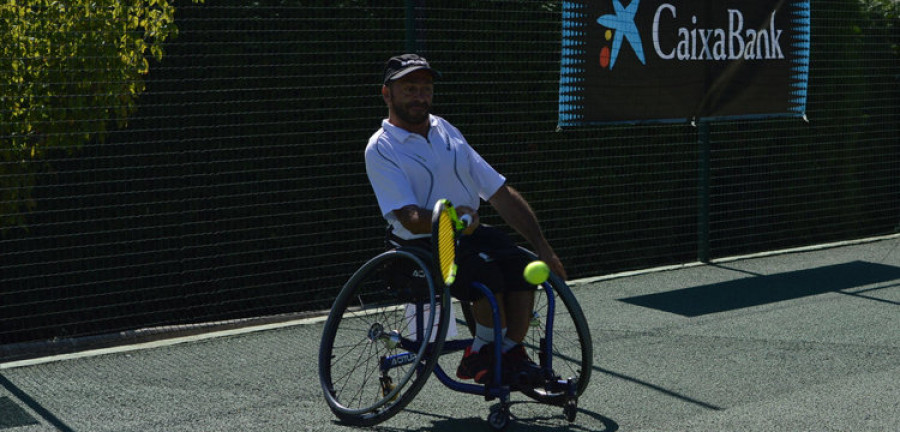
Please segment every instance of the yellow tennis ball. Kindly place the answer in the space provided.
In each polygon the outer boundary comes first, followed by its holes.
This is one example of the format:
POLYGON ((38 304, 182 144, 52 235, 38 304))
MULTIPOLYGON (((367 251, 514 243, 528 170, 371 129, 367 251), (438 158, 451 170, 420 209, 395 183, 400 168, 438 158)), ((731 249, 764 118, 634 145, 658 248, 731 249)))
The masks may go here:
POLYGON ((523 274, 525 280, 530 284, 537 285, 541 284, 548 279, 550 272, 548 265, 544 262, 539 260, 535 260, 528 264, 525 268, 523 274))

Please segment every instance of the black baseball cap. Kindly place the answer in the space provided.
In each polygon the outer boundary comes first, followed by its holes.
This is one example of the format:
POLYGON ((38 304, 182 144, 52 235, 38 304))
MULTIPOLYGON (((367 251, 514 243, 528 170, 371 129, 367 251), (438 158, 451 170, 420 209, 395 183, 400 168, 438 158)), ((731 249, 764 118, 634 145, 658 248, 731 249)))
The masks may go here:
POLYGON ((415 54, 402 54, 404 55, 395 56, 389 59, 385 66, 383 78, 383 84, 386 85, 405 76, 410 73, 419 70, 426 70, 431 73, 432 77, 437 80, 442 75, 436 70, 431 68, 426 59, 415 54))

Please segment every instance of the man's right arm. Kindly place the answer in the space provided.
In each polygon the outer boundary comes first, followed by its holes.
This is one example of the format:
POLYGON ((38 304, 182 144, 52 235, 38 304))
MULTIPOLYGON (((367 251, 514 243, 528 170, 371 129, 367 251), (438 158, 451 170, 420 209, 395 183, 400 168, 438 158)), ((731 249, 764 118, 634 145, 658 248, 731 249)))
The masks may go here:
POLYGON ((415 234, 422 234, 430 232, 430 212, 415 205, 406 203, 415 202, 415 196, 405 174, 397 163, 388 156, 390 153, 381 149, 378 141, 370 141, 366 148, 365 155, 366 171, 380 208, 386 217, 390 214, 397 220, 409 231, 415 234))
POLYGON ((394 215, 407 230, 414 234, 429 234, 432 230, 431 222, 432 218, 431 211, 414 205, 408 205, 399 209, 393 210, 394 215))
MULTIPOLYGON (((414 234, 430 234, 432 231, 432 211, 413 205, 409 205, 393 211, 395 216, 407 230, 414 234)), ((458 216, 469 214, 472 218, 472 222, 463 234, 470 234, 478 227, 479 223, 478 213, 468 206, 461 206, 456 208, 458 216)))

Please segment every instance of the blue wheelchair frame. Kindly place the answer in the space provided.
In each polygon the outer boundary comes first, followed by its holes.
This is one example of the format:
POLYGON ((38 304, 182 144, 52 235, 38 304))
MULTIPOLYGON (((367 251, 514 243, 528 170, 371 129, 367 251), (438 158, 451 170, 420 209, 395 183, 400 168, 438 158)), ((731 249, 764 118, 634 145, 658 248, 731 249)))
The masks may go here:
MULTIPOLYGON (((436 364, 432 372, 442 384, 454 391, 476 395, 482 395, 488 400, 498 399, 502 402, 499 408, 491 413, 489 420, 496 429, 503 429, 509 420, 509 404, 512 391, 511 386, 503 383, 501 343, 494 343, 494 370, 492 382, 483 385, 466 383, 457 380, 444 371, 440 364, 436 364)), ((381 369, 383 373, 390 369, 416 361, 416 356, 410 353, 418 352, 424 338, 424 301, 415 302, 416 339, 412 340, 405 338, 400 340, 400 347, 408 351, 384 358, 381 364, 381 369)), ((553 374, 552 353, 553 343, 552 339, 556 300, 552 286, 548 281, 540 285, 547 293, 547 314, 545 326, 545 339, 546 349, 539 360, 542 371, 549 375, 553 374)), ((499 341, 503 339, 500 326, 495 324, 501 322, 499 305, 491 290, 481 283, 476 282, 472 285, 482 292, 490 303, 493 322, 494 340, 499 341)), ((431 355, 442 355, 462 350, 471 345, 473 338, 445 341, 440 353, 427 352, 431 355)), ((570 397, 575 398, 575 388, 572 382, 560 380, 555 384, 566 387, 570 397)), ((574 419, 574 405, 571 414, 567 408, 566 414, 570 421, 574 419)), ((448 290, 444 289, 444 295, 449 295, 448 290)), ((421 372, 421 365, 417 373, 421 372)))
MULTIPOLYGON (((538 402, 563 407, 566 418, 573 422, 577 408, 577 399, 589 381, 591 365, 591 345, 589 330, 577 301, 561 279, 553 276, 536 289, 541 300, 535 307, 528 339, 523 343, 540 366, 524 371, 504 374, 500 342, 492 345, 494 361, 492 378, 485 384, 462 382, 445 371, 437 360, 443 355, 463 350, 472 344, 473 338, 447 339, 446 334, 453 309, 448 287, 434 277, 426 254, 419 248, 400 248, 381 254, 367 262, 347 282, 336 300, 325 326, 319 360, 321 382, 331 409, 342 420, 355 425, 370 426, 390 418, 409 403, 432 373, 445 387, 458 392, 483 396, 487 401, 499 399, 500 403, 492 406, 488 421, 494 429, 504 429, 510 420, 510 397, 512 392, 519 391, 538 402), (378 269, 389 267, 394 262, 407 260, 422 271, 423 282, 428 286, 408 292, 399 287, 396 307, 406 307, 407 332, 395 330, 385 332, 380 318, 367 323, 361 328, 347 327, 349 337, 359 339, 365 344, 383 344, 388 351, 379 356, 372 372, 379 373, 383 398, 366 407, 343 405, 342 391, 335 390, 332 372, 335 336, 341 331, 342 316, 353 301, 357 287, 364 287, 370 279, 379 285, 378 269), (558 308, 571 317, 575 329, 580 357, 564 357, 566 380, 554 372, 554 356, 569 352, 570 343, 566 341, 559 352, 553 344, 558 308), (368 332, 354 336, 359 330, 368 332), (391 379, 401 377, 395 384, 391 379)), ((490 305, 492 322, 501 323, 500 306, 494 293, 485 285, 475 282, 472 287, 482 293, 490 305)), ((468 331, 474 333, 474 321, 468 304, 462 303, 468 331)), ((503 340, 501 325, 493 325, 494 341, 503 340)), ((357 375, 352 369, 341 368, 342 373, 357 375)), ((358 393, 348 393, 352 405, 358 393)), ((367 382, 364 368, 360 379, 367 382)), ((372 293, 378 297, 377 285, 372 293)))

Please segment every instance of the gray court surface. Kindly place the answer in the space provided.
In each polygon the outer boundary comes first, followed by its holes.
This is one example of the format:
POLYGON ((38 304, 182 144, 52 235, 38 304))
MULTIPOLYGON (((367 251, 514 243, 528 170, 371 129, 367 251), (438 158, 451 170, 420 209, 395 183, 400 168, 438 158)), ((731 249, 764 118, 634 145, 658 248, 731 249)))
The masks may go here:
MULTIPOLYGON (((729 261, 572 284, 591 326, 595 352, 593 380, 580 402, 576 422, 567 424, 559 408, 536 404, 514 393, 510 431, 900 431, 900 239, 890 238, 859 244, 729 261)), ((323 323, 309 323, 171 345, 25 366, 3 365, 0 371, 0 432, 76 431, 347 431, 359 429, 337 423, 323 400, 317 376, 317 352, 323 323)), ((432 378, 404 412, 372 429, 382 431, 490 431, 485 419, 492 403, 480 397, 452 392, 432 378)), ((452 369, 458 360, 456 355, 441 361, 452 369)))

